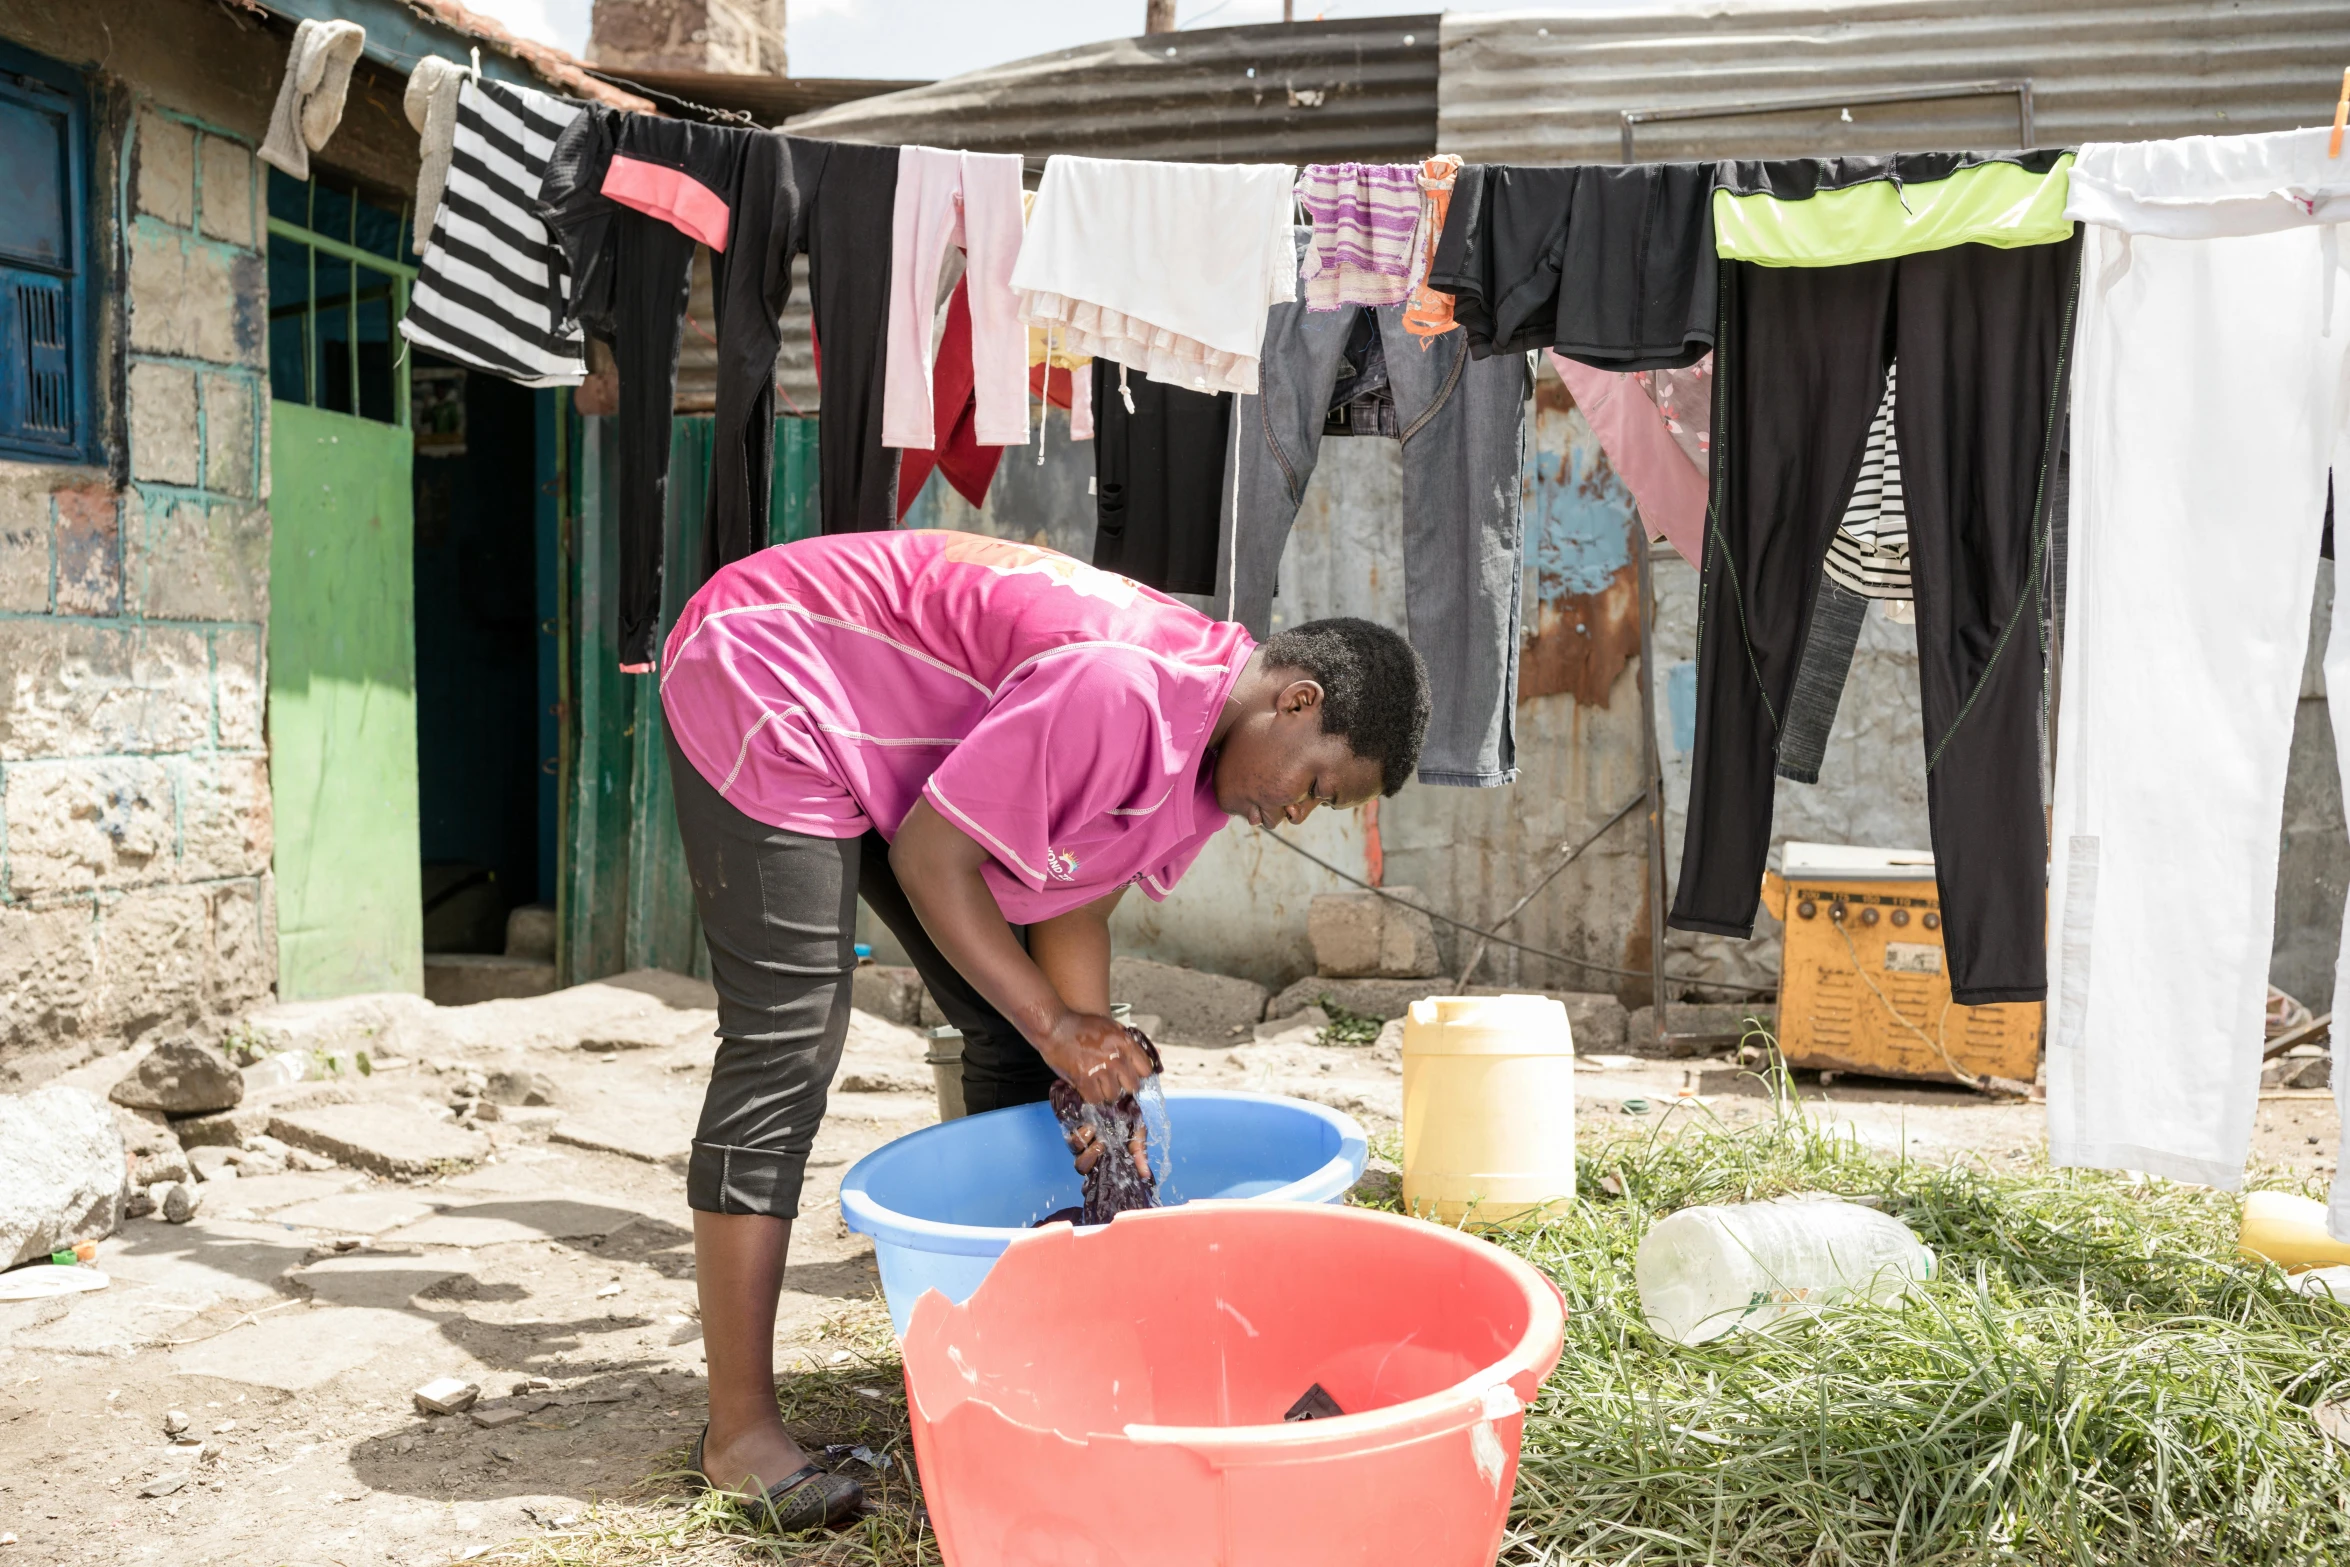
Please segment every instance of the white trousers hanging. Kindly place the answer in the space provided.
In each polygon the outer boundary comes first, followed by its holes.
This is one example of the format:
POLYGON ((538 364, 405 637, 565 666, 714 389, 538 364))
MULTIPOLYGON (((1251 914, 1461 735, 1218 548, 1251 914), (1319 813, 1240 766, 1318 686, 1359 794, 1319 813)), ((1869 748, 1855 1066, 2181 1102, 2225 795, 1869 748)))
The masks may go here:
MULTIPOLYGON (((2062 1165, 2125 1168, 2232 1189, 2239 1185, 2255 1119, 2286 773, 2306 647, 2329 464, 2344 464, 2344 413, 2350 406, 2350 276, 2339 226, 2350 161, 2326 167, 2321 131, 2084 148, 2076 165, 2071 215, 2084 221, 2083 269, 2073 392, 2070 533, 2053 806, 2048 1084, 2051 1160, 2062 1165)), ((2350 596, 2339 593, 2326 667, 2341 757, 2350 756, 2350 596)), ((2336 1178, 2334 1231, 2350 1234, 2350 1186, 2336 1178)), ((2338 1029, 2336 1084, 2350 1073, 2338 1029)))

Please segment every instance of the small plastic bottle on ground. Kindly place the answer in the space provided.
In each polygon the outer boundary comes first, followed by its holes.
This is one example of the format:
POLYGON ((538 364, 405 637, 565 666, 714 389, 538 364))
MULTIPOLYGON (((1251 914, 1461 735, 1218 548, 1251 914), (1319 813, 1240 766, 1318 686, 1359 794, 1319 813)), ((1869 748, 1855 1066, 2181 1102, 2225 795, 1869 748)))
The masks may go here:
POLYGON ((1691 1207, 1659 1221, 1644 1236, 1635 1259, 1635 1278, 1647 1324, 1658 1335, 1685 1345, 1703 1343, 1734 1330, 1758 1330, 1793 1314, 1858 1299, 1882 1305, 1898 1299, 1914 1282, 1933 1277, 1935 1256, 1905 1224, 1873 1209, 1832 1197, 1803 1195, 1759 1203, 1691 1207))
POLYGON ((287 1050, 270 1054, 241 1070, 245 1093, 255 1093, 303 1082, 311 1073, 311 1062, 305 1051, 287 1050))

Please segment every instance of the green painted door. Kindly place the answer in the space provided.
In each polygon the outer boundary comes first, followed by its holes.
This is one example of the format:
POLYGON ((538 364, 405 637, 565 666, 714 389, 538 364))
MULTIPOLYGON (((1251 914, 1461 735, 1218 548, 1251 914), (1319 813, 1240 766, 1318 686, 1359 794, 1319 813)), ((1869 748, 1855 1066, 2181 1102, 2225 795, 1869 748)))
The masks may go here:
POLYGON ((398 426, 276 399, 271 434, 272 531, 267 713, 273 798, 280 998, 292 1000, 391 990, 421 993, 423 976, 414 661, 411 434, 398 426))

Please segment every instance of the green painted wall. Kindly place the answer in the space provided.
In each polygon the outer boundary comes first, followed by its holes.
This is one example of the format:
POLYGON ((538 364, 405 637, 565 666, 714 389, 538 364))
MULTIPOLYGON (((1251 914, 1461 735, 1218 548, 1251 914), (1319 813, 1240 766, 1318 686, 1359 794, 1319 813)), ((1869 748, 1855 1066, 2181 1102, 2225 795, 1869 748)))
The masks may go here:
MULTIPOLYGON (((562 974, 567 984, 646 966, 707 976, 707 962, 675 820, 656 681, 616 672, 617 523, 612 509, 616 453, 610 419, 579 419, 575 512, 566 522, 567 600, 566 671, 577 705, 565 704, 569 746, 563 792, 562 974)), ((711 418, 680 416, 672 422, 662 622, 664 632, 706 577, 704 516, 713 434, 711 418)), ((813 536, 820 530, 815 419, 786 417, 776 420, 769 541, 776 544, 813 536)))
POLYGON ((411 435, 406 429, 276 400, 271 405, 272 542, 268 652, 268 709, 281 999, 296 1000, 389 990, 421 992, 423 979, 415 699, 411 435))

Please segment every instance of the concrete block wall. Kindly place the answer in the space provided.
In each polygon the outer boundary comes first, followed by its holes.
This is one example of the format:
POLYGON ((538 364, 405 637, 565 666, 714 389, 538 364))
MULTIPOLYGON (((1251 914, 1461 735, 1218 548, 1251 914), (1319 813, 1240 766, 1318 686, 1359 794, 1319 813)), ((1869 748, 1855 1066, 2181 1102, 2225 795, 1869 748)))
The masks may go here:
POLYGON ((0 462, 0 1088, 17 1086, 150 1036, 208 1035, 275 987, 270 798, 263 715, 269 548, 264 174, 246 141, 145 102, 119 98, 91 180, 102 214, 93 236, 108 327, 95 366, 109 448, 104 467, 62 468, 0 462))

